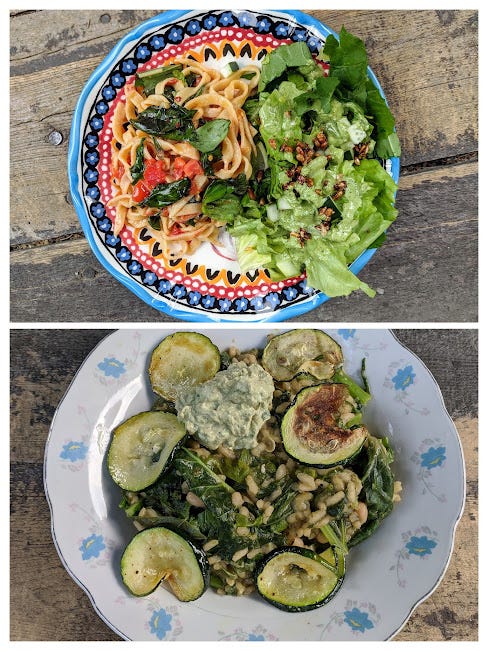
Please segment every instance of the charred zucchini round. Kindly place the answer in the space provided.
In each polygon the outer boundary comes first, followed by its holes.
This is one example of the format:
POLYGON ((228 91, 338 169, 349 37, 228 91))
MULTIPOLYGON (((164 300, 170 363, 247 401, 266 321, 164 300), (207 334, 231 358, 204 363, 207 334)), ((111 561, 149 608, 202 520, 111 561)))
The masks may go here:
POLYGON ((322 384, 302 389, 284 415, 281 425, 281 435, 286 452, 301 463, 319 467, 328 467, 345 463, 359 452, 368 434, 367 430, 362 425, 348 428, 348 424, 357 420, 354 401, 344 384, 322 384))
POLYGON ((108 469, 115 483, 125 490, 136 491, 142 490, 155 482, 171 459, 175 449, 187 433, 183 425, 173 414, 160 411, 150 411, 138 414, 130 418, 121 424, 114 430, 107 457, 108 469))
POLYGON ((322 381, 318 379, 310 373, 303 371, 301 371, 292 378, 290 380, 284 381, 279 384, 279 388, 285 391, 294 397, 297 393, 303 389, 311 386, 315 386, 322 383, 322 381))
POLYGON ((200 597, 208 587, 210 574, 208 561, 205 553, 183 537, 164 527, 153 527, 142 531, 136 534, 126 548, 121 559, 121 573, 123 581, 131 593, 137 596, 146 596, 155 590, 162 581, 167 581, 175 596, 181 601, 191 601, 200 597))
POLYGON ((321 380, 332 379, 335 369, 343 363, 343 356, 341 348, 334 339, 322 331, 314 329, 295 329, 273 337, 264 349, 262 357, 262 363, 265 369, 278 381, 290 380, 300 371, 306 372, 321 380))
POLYGON ((221 362, 220 351, 204 334, 193 332, 177 332, 164 338, 152 353, 149 368, 150 381, 154 392, 161 397, 174 402, 180 392, 195 385, 200 384, 214 377, 220 367, 221 362))
POLYGON ((309 549, 293 546, 275 549, 262 559, 256 570, 256 586, 259 593, 265 600, 280 609, 290 612, 301 612, 315 609, 327 603, 332 598, 343 583, 343 577, 332 567, 330 555, 325 559, 309 549))

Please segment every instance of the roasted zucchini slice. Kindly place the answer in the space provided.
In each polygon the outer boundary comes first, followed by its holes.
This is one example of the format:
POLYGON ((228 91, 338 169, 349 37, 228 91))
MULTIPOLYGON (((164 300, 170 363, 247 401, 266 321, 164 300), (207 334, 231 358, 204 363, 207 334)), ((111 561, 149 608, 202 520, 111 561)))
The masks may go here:
POLYGON ((200 597, 208 587, 210 574, 208 561, 205 553, 183 537, 164 527, 153 527, 142 531, 136 534, 126 548, 121 559, 121 570, 122 580, 132 594, 136 596, 146 596, 155 590, 162 581, 167 581, 176 597, 181 601, 191 601, 200 597))
POLYGON ((107 463, 110 474, 115 483, 125 490, 139 491, 153 484, 158 478, 171 458, 176 448, 185 436, 186 432, 184 425, 172 414, 160 411, 150 411, 138 414, 130 418, 118 426, 114 431, 108 452, 107 463))
POLYGON ((287 381, 280 382, 278 386, 284 391, 285 391, 290 395, 294 397, 300 391, 311 386, 315 386, 322 383, 322 381, 318 379, 313 375, 307 372, 301 371, 294 376, 294 377, 287 381))
POLYGON ((322 331, 314 329, 297 329, 283 333, 272 338, 264 349, 262 357, 262 363, 265 369, 278 381, 290 380, 301 371, 309 373, 318 379, 325 380, 329 379, 333 376, 335 369, 343 363, 343 357, 341 347, 328 335, 322 331))
POLYGON ((280 609, 290 612, 301 612, 315 609, 327 603, 332 598, 343 583, 343 578, 330 562, 334 556, 333 552, 328 552, 327 557, 323 558, 310 549, 293 546, 278 549, 271 552, 261 560, 256 569, 256 586, 259 593, 265 600, 280 609))
POLYGON ((319 467, 328 467, 346 463, 359 452, 368 434, 367 430, 362 426, 349 426, 357 421, 358 415, 355 411, 355 402, 345 385, 323 383, 318 385, 302 389, 284 415, 281 425, 281 435, 286 452, 301 463, 319 467))
POLYGON ((164 338, 152 353, 149 368, 150 381, 154 392, 160 396, 173 402, 175 401, 179 392, 213 378, 219 369, 221 361, 219 349, 205 335, 194 332, 177 332, 164 338))

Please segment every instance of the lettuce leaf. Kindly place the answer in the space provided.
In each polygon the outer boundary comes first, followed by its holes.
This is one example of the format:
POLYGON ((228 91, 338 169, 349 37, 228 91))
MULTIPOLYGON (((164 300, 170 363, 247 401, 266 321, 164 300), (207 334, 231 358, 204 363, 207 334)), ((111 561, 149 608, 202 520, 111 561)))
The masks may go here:
POLYGON ((268 268, 272 278, 276 280, 299 275, 305 268, 309 285, 324 292, 331 297, 349 294, 353 291, 361 290, 371 297, 376 293, 350 271, 349 265, 356 257, 377 240, 396 217, 396 210, 392 205, 396 185, 377 160, 366 159, 358 166, 346 160, 332 170, 324 168, 323 157, 316 157, 301 169, 315 182, 313 186, 297 184, 294 190, 288 189, 283 192, 280 204, 285 207, 278 210, 279 221, 271 222, 267 217, 265 208, 252 201, 245 195, 242 202, 246 205, 229 228, 231 235, 236 238, 236 248, 240 266, 245 271, 260 267, 268 268), (318 210, 325 198, 317 194, 316 188, 333 187, 335 177, 339 177, 347 183, 347 192, 335 202, 329 196, 327 201, 337 207, 338 219, 330 224, 329 230, 323 232, 320 228, 322 217, 318 210), (302 241, 297 236, 301 231, 306 233, 302 241))
POLYGON ((273 81, 278 78, 289 68, 306 67, 314 63, 308 46, 303 42, 296 42, 289 45, 283 45, 270 52, 268 56, 263 61, 258 90, 262 91, 273 81))
POLYGON ((295 143, 302 137, 301 117, 294 110, 294 101, 302 92, 291 82, 285 81, 280 84, 279 88, 270 93, 263 102, 259 111, 259 115, 261 122, 260 132, 270 156, 292 160, 291 156, 280 152, 280 147, 285 141, 295 143))
POLYGON ((360 289, 372 298, 376 292, 349 270, 346 259, 341 247, 330 243, 325 239, 311 239, 305 245, 305 264, 307 272, 307 281, 310 286, 320 289, 330 297, 349 295, 353 291, 360 289))

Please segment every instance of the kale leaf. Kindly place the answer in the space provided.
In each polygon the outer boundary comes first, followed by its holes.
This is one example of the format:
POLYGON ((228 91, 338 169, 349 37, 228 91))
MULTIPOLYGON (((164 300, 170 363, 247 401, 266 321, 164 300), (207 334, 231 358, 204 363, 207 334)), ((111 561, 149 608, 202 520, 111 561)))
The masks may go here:
POLYGON ((136 150, 136 159, 133 165, 131 166, 130 171, 133 185, 142 178, 144 174, 145 169, 144 154, 144 146, 145 138, 142 138, 136 150))
POLYGON ((231 121, 224 119, 209 120, 196 129, 192 121, 196 111, 188 109, 174 102, 168 108, 151 106, 140 112, 131 122, 134 127, 154 136, 158 136, 177 141, 188 141, 202 153, 212 152, 226 138, 231 121))
POLYGON ((184 177, 169 183, 161 183, 155 186, 149 195, 139 204, 146 207, 161 208, 172 204, 181 198, 187 195, 191 186, 190 178, 184 177))
POLYGON ((393 451, 386 437, 381 439, 369 435, 364 445, 358 461, 354 464, 354 468, 362 482, 362 490, 359 496, 360 500, 366 503, 368 510, 368 517, 366 522, 350 540, 350 546, 357 544, 370 536, 393 509, 394 478, 391 468, 394 457, 393 451))
POLYGON ((178 141, 187 140, 194 129, 192 121, 196 111, 189 110, 173 102, 169 108, 151 106, 139 113, 136 118, 131 120, 131 124, 137 129, 139 129, 151 135, 159 136, 178 141))

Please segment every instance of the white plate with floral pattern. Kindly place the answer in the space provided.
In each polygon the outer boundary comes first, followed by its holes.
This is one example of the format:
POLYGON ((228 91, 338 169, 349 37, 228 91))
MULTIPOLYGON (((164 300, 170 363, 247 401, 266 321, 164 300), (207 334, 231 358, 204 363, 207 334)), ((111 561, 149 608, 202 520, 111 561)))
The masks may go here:
MULTIPOLYGON (((434 378, 421 361, 387 330, 327 330, 343 347, 346 371, 358 379, 363 357, 373 398, 365 410, 365 421, 373 434, 389 437, 395 452, 394 474, 403 484, 402 500, 371 538, 351 550, 344 585, 330 602, 317 610, 293 614, 280 611, 253 595, 245 597, 219 596, 210 589, 197 601, 182 604, 163 586, 145 598, 131 596, 120 581, 119 560, 135 530, 118 505, 120 494, 107 472, 105 458, 112 428, 126 418, 151 406, 152 396, 146 373, 149 355, 157 343, 175 329, 145 330, 123 329, 108 336, 91 352, 77 373, 54 416, 46 449, 44 471, 45 488, 52 515, 52 535, 59 554, 70 575, 88 594, 98 615, 122 638, 130 640, 333 640, 367 641, 391 639, 405 623, 415 607, 433 591, 443 577, 451 555, 456 525, 463 510, 465 494, 464 462, 460 441, 434 378)), ((201 329, 222 349, 235 344, 242 350, 265 344, 266 334, 290 328, 233 329, 221 327, 201 329)))

